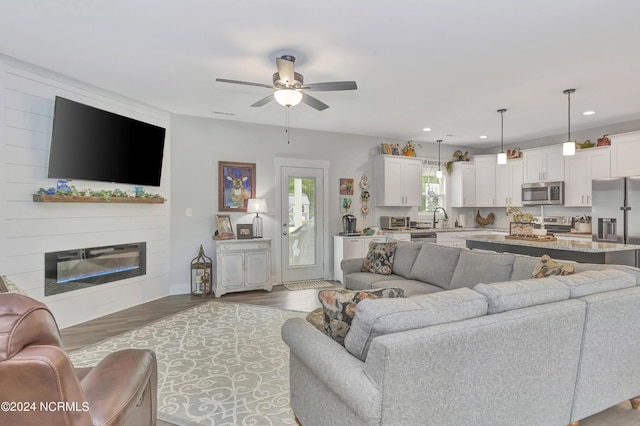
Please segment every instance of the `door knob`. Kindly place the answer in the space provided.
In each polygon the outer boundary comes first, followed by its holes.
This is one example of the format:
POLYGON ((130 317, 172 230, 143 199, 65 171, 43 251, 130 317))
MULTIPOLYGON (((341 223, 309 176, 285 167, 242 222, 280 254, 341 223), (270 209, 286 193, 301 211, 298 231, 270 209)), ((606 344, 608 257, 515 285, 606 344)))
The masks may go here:
POLYGON ((282 235, 286 236, 287 235, 289 234, 285 231, 283 231, 282 235))

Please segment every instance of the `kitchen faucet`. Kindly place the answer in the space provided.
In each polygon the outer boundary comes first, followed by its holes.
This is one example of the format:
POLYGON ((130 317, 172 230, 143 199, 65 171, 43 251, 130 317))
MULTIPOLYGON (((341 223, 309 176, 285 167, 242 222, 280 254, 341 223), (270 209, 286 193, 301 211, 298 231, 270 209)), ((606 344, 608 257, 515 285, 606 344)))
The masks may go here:
POLYGON ((438 223, 438 220, 436 220, 436 213, 438 210, 442 210, 444 214, 444 219, 447 220, 448 218, 448 216, 446 210, 442 207, 436 207, 433 212, 433 227, 436 228, 436 224, 438 223))

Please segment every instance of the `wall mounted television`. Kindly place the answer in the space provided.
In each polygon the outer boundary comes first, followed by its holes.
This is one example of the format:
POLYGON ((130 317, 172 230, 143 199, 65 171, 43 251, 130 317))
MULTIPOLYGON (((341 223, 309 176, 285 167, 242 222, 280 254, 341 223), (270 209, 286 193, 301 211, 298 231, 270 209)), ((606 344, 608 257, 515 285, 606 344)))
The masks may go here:
POLYGON ((166 129, 161 127, 106 111, 56 96, 55 103, 48 171, 48 178, 65 179, 74 179, 153 186, 160 186, 164 145, 166 129))

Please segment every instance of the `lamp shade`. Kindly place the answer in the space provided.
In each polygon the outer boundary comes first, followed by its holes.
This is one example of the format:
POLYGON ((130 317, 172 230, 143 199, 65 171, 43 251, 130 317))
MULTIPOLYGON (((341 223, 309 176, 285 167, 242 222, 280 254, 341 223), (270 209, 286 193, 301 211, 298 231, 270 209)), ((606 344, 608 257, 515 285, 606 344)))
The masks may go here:
POLYGON ((301 102, 303 95, 301 92, 291 89, 281 89, 274 92, 274 97, 276 101, 280 104, 284 106, 296 106, 301 102))
POLYGON ((501 152, 497 154, 497 164, 502 165, 507 164, 507 155, 505 152, 501 152))
POLYGON ((571 156, 575 155, 576 149, 575 144, 576 143, 572 141, 568 141, 563 143, 563 156, 571 156))
POLYGON ((267 207, 267 203, 265 199, 260 199, 254 198, 256 199, 250 199, 248 200, 247 209, 247 213, 267 213, 268 211, 267 207))

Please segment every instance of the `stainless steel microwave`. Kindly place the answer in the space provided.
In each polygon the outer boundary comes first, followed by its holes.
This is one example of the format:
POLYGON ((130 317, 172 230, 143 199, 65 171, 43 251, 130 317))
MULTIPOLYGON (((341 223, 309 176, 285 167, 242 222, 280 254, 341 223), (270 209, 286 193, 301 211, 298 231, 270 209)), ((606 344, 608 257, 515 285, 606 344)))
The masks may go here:
POLYGON ((410 227, 410 217, 390 216, 380 216, 380 223, 381 229, 389 230, 400 229, 406 229, 410 227))
POLYGON ((560 181, 554 182, 546 182, 528 183, 522 184, 522 204, 526 206, 539 205, 562 205, 564 202, 564 182, 560 181))

